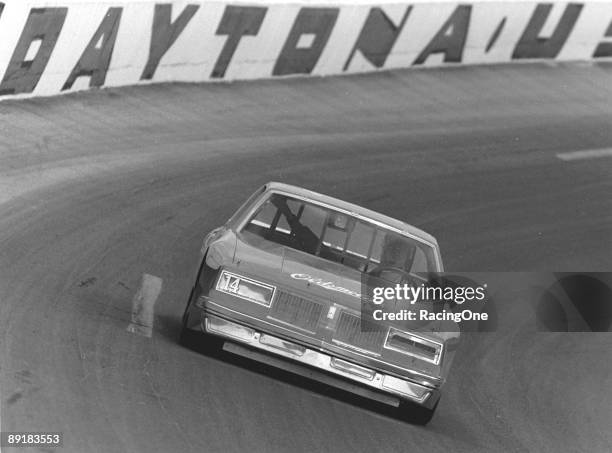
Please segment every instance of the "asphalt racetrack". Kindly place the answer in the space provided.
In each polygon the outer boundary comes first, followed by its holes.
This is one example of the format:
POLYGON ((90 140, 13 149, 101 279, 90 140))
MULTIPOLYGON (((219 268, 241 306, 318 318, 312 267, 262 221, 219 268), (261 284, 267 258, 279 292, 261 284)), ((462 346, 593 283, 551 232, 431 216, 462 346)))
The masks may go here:
MULTIPOLYGON (((0 103, 0 384, 2 431, 64 431, 64 452, 451 452, 612 452, 612 335, 533 333, 524 328, 529 314, 519 315, 512 328, 468 339, 461 348, 434 420, 426 428, 410 425, 365 402, 236 361, 204 356, 177 345, 179 322, 190 287, 203 234, 222 223, 257 186, 270 180, 289 182, 354 202, 415 224, 439 238, 448 271, 612 271, 612 157, 560 160, 558 153, 612 148, 612 68, 608 66, 531 64, 511 67, 406 71, 340 78, 280 80, 229 84, 144 86, 57 97, 0 103), (152 339, 128 332, 133 297, 145 272, 163 279, 163 287, 155 308, 155 324, 152 339)), ((513 308, 499 307, 500 317, 513 308)))

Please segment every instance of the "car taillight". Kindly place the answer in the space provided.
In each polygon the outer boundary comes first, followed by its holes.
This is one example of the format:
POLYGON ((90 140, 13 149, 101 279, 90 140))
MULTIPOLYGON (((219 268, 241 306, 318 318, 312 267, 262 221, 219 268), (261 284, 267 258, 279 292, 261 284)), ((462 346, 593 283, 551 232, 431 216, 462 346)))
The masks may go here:
POLYGON ((420 336, 410 333, 391 328, 387 336, 384 346, 385 348, 393 350, 425 360, 435 364, 439 364, 441 358, 443 346, 442 344, 420 336))

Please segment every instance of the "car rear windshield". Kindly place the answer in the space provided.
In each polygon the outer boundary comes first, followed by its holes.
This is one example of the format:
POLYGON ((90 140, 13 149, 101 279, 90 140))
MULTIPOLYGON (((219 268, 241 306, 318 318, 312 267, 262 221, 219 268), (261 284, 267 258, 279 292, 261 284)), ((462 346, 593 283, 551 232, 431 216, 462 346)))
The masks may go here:
POLYGON ((360 271, 370 273, 376 270, 394 270, 411 274, 437 271, 434 248, 425 243, 400 234, 370 222, 333 209, 280 194, 273 193, 259 208, 244 226, 242 230, 247 241, 250 233, 269 241, 341 264, 360 271))

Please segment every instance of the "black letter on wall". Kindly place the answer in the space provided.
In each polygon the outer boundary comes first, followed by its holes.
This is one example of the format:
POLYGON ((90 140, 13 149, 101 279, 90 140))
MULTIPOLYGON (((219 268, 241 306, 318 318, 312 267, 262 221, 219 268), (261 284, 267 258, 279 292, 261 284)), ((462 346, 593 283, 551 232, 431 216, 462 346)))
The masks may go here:
MULTIPOLYGON (((593 54, 593 58, 608 57, 612 56, 612 42, 608 41, 609 42, 603 42, 599 43, 595 50, 593 54)), ((606 31, 605 36, 606 37, 612 38, 612 23, 611 21, 606 31)))
POLYGON ((449 62, 460 63, 462 60, 463 51, 467 35, 471 13, 471 5, 459 5, 430 42, 415 60, 413 64, 423 64, 431 54, 440 53, 444 53, 444 62, 449 62))
POLYGON ((313 70, 328 40, 336 21, 339 12, 339 8, 307 8, 305 7, 300 10, 279 56, 275 64, 273 71, 273 75, 283 75, 303 73, 308 74, 313 70), (304 34, 314 34, 314 39, 311 45, 305 48, 299 48, 298 44, 300 37, 304 34))
POLYGON ((119 25, 122 11, 122 7, 111 7, 105 16, 62 88, 62 91, 70 89, 77 78, 83 76, 90 76, 89 87, 98 87, 103 85, 110 62, 119 25))
POLYGON ((377 68, 381 68, 384 64, 399 34, 403 28, 405 23, 412 8, 410 5, 406 10, 399 25, 396 27, 380 7, 372 7, 357 40, 344 66, 343 71, 347 70, 357 50, 359 50, 365 58, 377 68))
POLYGON ((514 50, 511 59, 549 58, 555 58, 561 50, 572 29, 579 16, 583 6, 582 4, 568 4, 555 30, 549 38, 540 38, 539 35, 552 8, 552 4, 538 4, 514 50))
MULTIPOLYGON (((0 86, 0 95, 24 93, 29 93, 33 91, 40 79, 49 60, 62 28, 67 14, 67 8, 32 8, 29 15, 0 86), (25 60, 31 44, 39 40, 39 47, 37 53, 29 60, 25 60)), ((0 15, 4 5, 0 3, 0 15)))
POLYGON ((148 80, 152 79, 161 59, 176 40, 182 32, 199 8, 199 5, 187 5, 174 22, 171 21, 172 13, 172 4, 155 4, 154 16, 149 55, 148 60, 141 76, 141 80, 148 80))
POLYGON ((216 32, 217 35, 228 35, 227 39, 211 74, 211 78, 223 78, 242 36, 247 35, 257 35, 264 18, 267 11, 267 7, 253 7, 231 6, 226 7, 224 14, 216 32))

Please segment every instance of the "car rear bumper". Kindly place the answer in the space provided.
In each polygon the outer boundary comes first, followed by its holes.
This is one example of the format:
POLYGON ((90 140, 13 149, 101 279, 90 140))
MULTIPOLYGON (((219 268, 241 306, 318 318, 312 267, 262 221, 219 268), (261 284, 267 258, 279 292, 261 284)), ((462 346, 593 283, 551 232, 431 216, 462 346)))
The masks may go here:
POLYGON ((401 400, 408 400, 431 409, 440 397, 440 389, 432 388, 410 381, 386 374, 354 363, 257 330, 237 322, 228 320, 209 312, 202 312, 201 320, 199 328, 204 332, 230 340, 224 347, 229 352, 243 356, 317 380, 325 383, 396 407, 401 400), (308 370, 319 370, 321 373, 314 374, 308 370), (303 367, 296 367, 289 364, 299 364, 303 367))

